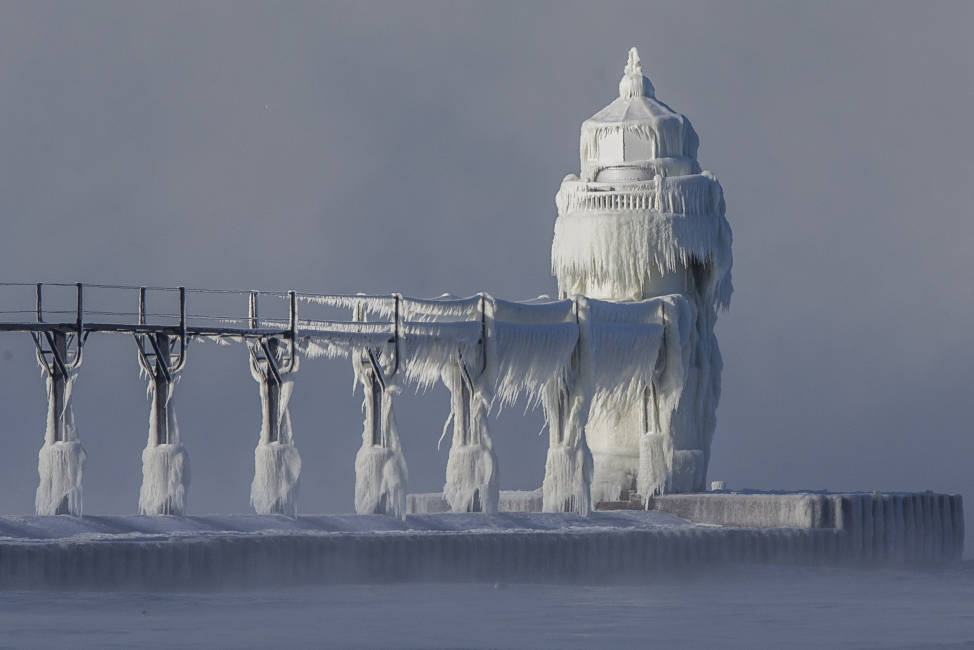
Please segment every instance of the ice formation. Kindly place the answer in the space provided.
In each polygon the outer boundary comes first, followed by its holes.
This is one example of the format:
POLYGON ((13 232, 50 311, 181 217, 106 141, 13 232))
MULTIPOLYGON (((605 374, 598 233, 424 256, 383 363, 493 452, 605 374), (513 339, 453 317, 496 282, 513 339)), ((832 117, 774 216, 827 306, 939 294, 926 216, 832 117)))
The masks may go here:
POLYGON ((488 332, 488 296, 480 295, 462 299, 451 299, 448 295, 432 301, 407 301, 405 314, 409 318, 457 327, 464 321, 477 329, 468 329, 464 338, 453 343, 451 356, 437 356, 435 360, 443 362, 439 375, 450 394, 450 412, 444 427, 444 435, 452 422, 452 436, 448 457, 443 496, 454 512, 496 512, 498 508, 499 490, 498 466, 487 424, 487 415, 493 396, 492 376, 495 369, 487 352, 488 332))
MULTIPOLYGON (((384 355, 376 348, 361 348, 352 352, 353 367, 357 384, 362 386, 364 398, 362 407, 364 415, 362 442, 355 459, 355 511, 360 514, 385 514, 405 518, 408 472, 399 439, 393 407, 393 394, 400 390, 397 380, 398 349, 395 342, 391 351, 386 347, 384 355)), ((356 305, 354 315, 355 321, 364 321, 368 315, 364 305, 356 305)))
MULTIPOLYGON (((681 395, 688 362, 693 306, 682 296, 670 295, 643 301, 619 303, 594 299, 508 301, 481 294, 465 298, 446 296, 428 300, 363 296, 314 297, 330 306, 353 309, 353 322, 306 329, 301 332, 301 350, 312 356, 350 356, 364 395, 363 443, 356 460, 356 512, 403 514, 406 472, 393 417, 392 396, 407 384, 421 391, 441 380, 450 393, 450 408, 440 441, 452 430, 443 497, 451 510, 497 512, 499 496, 498 466, 486 420, 491 409, 523 400, 528 407, 542 405, 548 422, 550 442, 543 489, 545 510, 588 513, 593 505, 593 460, 586 441, 586 427, 593 421, 615 428, 619 412, 632 402, 642 400, 644 419, 652 415, 653 424, 642 423, 644 475, 639 487, 651 494, 663 491, 673 466, 672 415, 681 395)), ((595 489, 595 500, 609 500, 625 486, 620 483, 595 489)))
POLYGON ((426 386, 437 371, 451 396, 451 408, 443 433, 453 424, 444 495, 452 510, 496 512, 499 498, 498 466, 487 424, 487 415, 494 404, 502 407, 524 398, 529 406, 540 402, 546 385, 563 377, 577 341, 577 326, 574 321, 572 301, 533 301, 521 303, 499 300, 483 294, 461 299, 445 296, 429 301, 407 300, 403 301, 403 316, 417 320, 404 323, 403 346, 409 352, 403 356, 406 377, 426 386), (410 336, 420 322, 437 329, 434 344, 410 336))
POLYGON ((83 509, 81 484, 84 473, 85 453, 74 425, 74 412, 71 406, 71 392, 77 374, 70 374, 64 384, 64 394, 60 413, 56 412, 57 406, 52 398, 53 382, 49 374, 46 378, 48 400, 47 429, 44 436, 44 443, 37 457, 37 472, 41 478, 34 501, 35 512, 40 515, 56 515, 65 514, 80 517, 83 509), (56 418, 64 418, 64 440, 56 440, 54 436, 56 418))
POLYGON ((727 307, 731 296, 732 234, 726 219, 722 189, 713 174, 700 170, 696 157, 698 138, 689 121, 656 99, 654 86, 643 75, 637 52, 632 48, 616 100, 583 124, 580 143, 581 176, 566 176, 556 197, 558 211, 552 247, 552 268, 563 296, 583 295, 608 301, 635 301, 673 294, 684 296, 690 304, 679 308, 694 320, 678 319, 688 342, 683 373, 678 382, 662 378, 641 395, 630 389, 620 399, 607 394, 594 395, 586 435, 594 457, 593 500, 617 500, 625 490, 635 488, 645 497, 648 491, 703 491, 720 390, 721 357, 713 331, 718 309, 727 307), (648 399, 665 422, 646 417, 648 399))
POLYGON ((143 481, 140 489, 139 502, 139 513, 145 515, 182 515, 185 510, 187 489, 190 481, 190 468, 188 455, 183 446, 177 442, 154 445, 147 445, 142 454, 142 463, 143 481))
POLYGON ((355 511, 361 514, 387 514, 404 518, 408 472, 397 433, 391 393, 388 386, 384 389, 368 377, 371 371, 362 369, 361 374, 364 395, 363 408, 365 415, 361 446, 356 455, 355 464, 355 511))
POLYGON ((293 517, 297 515, 297 500, 301 467, 301 457, 293 442, 289 403, 293 390, 294 376, 299 366, 298 352, 293 344, 275 338, 264 344, 251 342, 251 375, 258 384, 262 417, 258 443, 255 449, 255 472, 251 487, 251 505, 258 514, 278 514, 293 517))
POLYGON ((443 370, 443 382, 451 394, 451 409, 447 424, 453 422, 453 432, 448 459, 443 496, 454 512, 498 512, 499 482, 497 462, 487 425, 487 400, 484 389, 471 379, 464 360, 459 360, 443 370))
POLYGON ((592 456, 584 437, 584 423, 590 401, 584 391, 578 389, 574 380, 567 382, 551 382, 542 398, 549 430, 549 446, 546 457, 545 472, 542 487, 542 510, 546 512, 575 512, 582 515, 588 515, 592 507, 591 486, 593 468, 592 456))
POLYGON ((39 451, 38 462, 39 483, 35 497, 35 512, 39 515, 48 515, 67 514, 80 517, 83 511, 82 490, 83 469, 86 457, 86 453, 79 440, 46 442, 39 451))
POLYGON ((48 405, 44 443, 39 452, 38 461, 39 484, 35 496, 35 510, 38 515, 49 515, 66 514, 80 517, 83 511, 82 482, 86 453, 78 439, 71 400, 74 383, 77 377, 77 371, 69 370, 66 376, 55 378, 46 369, 46 365, 39 356, 38 361, 45 370, 45 377, 48 405))
POLYGON ((168 515, 181 514, 185 511, 186 495, 190 479, 190 469, 188 455, 180 441, 179 430, 173 407, 172 394, 173 384, 164 387, 165 395, 161 401, 156 398, 156 385, 151 379, 146 393, 151 404, 147 444, 142 455, 143 482, 140 489, 139 512, 146 515, 168 515), (160 420, 157 411, 161 408, 167 411, 165 418, 168 424, 165 432, 159 430, 158 424, 160 420))

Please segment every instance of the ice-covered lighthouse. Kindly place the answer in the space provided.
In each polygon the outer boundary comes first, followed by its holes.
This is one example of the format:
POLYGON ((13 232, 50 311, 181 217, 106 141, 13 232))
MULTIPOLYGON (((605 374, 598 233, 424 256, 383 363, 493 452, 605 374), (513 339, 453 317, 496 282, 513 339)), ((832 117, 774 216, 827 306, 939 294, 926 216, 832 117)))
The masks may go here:
POLYGON ((556 196, 557 211, 552 248, 552 267, 562 297, 580 295, 611 301, 636 301, 674 293, 685 297, 693 309, 689 322, 685 382, 666 435, 659 429, 660 393, 653 386, 621 408, 600 408, 594 401, 585 432, 593 458, 592 503, 619 500, 636 487, 640 470, 649 473, 647 466, 665 464, 667 492, 688 492, 705 490, 723 364, 714 332, 718 311, 728 306, 731 294, 732 234, 726 218, 722 188, 713 174, 702 170, 697 160, 698 137, 689 120, 656 98, 654 86, 643 74, 637 50, 632 47, 619 87, 619 96, 581 125, 580 175, 566 175, 556 196))

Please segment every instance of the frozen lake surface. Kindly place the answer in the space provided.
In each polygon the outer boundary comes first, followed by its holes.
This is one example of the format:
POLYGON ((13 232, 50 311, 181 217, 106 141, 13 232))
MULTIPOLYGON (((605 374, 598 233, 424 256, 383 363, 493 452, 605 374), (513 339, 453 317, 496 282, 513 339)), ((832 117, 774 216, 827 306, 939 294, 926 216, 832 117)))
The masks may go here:
POLYGON ((0 592, 0 647, 198 648, 243 647, 434 648, 628 648, 653 646, 679 648, 974 648, 974 562, 968 561, 950 568, 849 570, 791 567, 743 567, 664 578, 653 584, 634 586, 419 584, 315 587, 244 592, 145 593, 84 592, 0 592))

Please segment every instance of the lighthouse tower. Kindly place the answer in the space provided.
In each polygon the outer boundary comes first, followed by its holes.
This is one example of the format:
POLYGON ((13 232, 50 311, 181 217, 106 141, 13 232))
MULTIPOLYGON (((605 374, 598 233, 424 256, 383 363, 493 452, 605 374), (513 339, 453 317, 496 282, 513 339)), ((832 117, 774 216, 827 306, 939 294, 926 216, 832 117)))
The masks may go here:
MULTIPOLYGON (((562 296, 582 295, 610 301, 635 301, 671 294, 682 294, 695 308, 688 334, 690 342, 683 389, 668 432, 666 443, 655 449, 670 456, 665 463, 670 469, 664 490, 672 492, 704 491, 719 394, 722 363, 714 332, 718 310, 728 306, 731 293, 731 230, 725 218, 722 188, 713 174, 701 170, 697 160, 698 137, 688 119, 657 99, 651 81, 643 75, 637 50, 632 47, 619 88, 619 97, 582 124, 580 147, 581 175, 566 175, 556 197, 558 211, 552 248, 552 268, 562 296)), ((640 466, 640 440, 647 438, 644 404, 637 400, 624 409, 600 409, 594 403, 585 433, 594 461, 592 503, 615 500, 635 486, 640 466)))

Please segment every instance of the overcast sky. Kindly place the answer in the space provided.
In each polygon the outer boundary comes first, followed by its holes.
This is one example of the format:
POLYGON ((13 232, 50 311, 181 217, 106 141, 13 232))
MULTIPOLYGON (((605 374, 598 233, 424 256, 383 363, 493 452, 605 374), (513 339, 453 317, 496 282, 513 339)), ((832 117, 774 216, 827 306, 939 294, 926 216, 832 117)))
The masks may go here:
MULTIPOLYGON (((974 3, 938 3, 580 3, 75 3, 0 3, 0 279, 402 293, 417 296, 487 291, 504 298, 524 298, 556 290, 549 268, 555 192, 563 175, 578 171, 579 123, 615 98, 628 47, 636 45, 660 99, 689 117, 702 139, 698 159, 722 181, 734 235, 736 293, 717 329, 726 367, 710 476, 734 487, 952 491, 974 502, 971 408, 974 385, 974 216, 971 209, 974 139, 974 3)), ((260 407, 243 346, 194 345, 175 402, 192 465, 190 513, 247 511, 260 407)), ((87 513, 135 512, 148 411, 132 341, 124 337, 91 338, 76 391, 76 423, 89 455, 85 480, 87 513)), ((295 437, 304 460, 301 512, 350 511, 360 416, 348 363, 321 360, 302 365, 292 403, 295 437)), ((43 383, 26 333, 0 336, 0 403, 4 445, 0 460, 0 513, 31 513, 45 408, 43 383)), ((437 491, 443 484, 446 452, 435 447, 449 405, 442 389, 397 403, 412 491, 437 491)), ((504 489, 538 487, 542 479, 546 444, 539 415, 515 408, 491 422, 504 489)))

